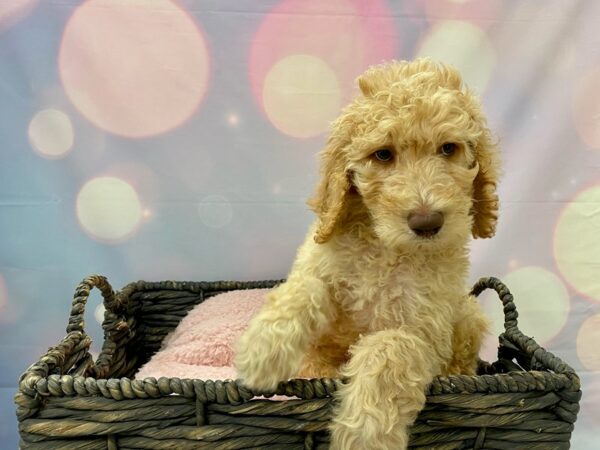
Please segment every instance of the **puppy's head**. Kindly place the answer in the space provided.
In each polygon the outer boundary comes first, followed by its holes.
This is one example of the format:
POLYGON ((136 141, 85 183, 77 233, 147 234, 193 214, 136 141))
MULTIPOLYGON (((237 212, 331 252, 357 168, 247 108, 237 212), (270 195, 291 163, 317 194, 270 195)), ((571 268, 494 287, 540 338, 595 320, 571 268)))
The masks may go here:
POLYGON ((343 228, 350 196, 359 196, 370 217, 373 231, 385 244, 394 247, 411 245, 424 246, 465 243, 469 236, 484 238, 493 236, 497 220, 498 200, 495 192, 499 164, 495 147, 477 98, 464 87, 457 71, 427 59, 418 59, 412 62, 400 61, 371 68, 357 80, 362 94, 354 100, 334 123, 326 147, 322 153, 321 179, 316 194, 308 203, 319 216, 315 239, 316 243, 324 243, 343 228))

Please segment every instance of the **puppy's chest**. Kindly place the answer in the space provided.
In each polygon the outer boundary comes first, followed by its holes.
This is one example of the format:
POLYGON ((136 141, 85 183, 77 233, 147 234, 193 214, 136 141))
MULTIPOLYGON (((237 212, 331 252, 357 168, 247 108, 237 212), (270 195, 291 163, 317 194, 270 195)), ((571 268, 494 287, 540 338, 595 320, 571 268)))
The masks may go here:
POLYGON ((435 286, 427 274, 418 274, 411 270, 391 265, 386 266, 373 264, 369 267, 363 267, 350 276, 334 280, 333 285, 334 296, 338 311, 338 316, 341 320, 352 322, 356 328, 362 332, 373 331, 403 325, 422 327, 429 320, 442 314, 450 314, 450 310, 445 289, 435 286))

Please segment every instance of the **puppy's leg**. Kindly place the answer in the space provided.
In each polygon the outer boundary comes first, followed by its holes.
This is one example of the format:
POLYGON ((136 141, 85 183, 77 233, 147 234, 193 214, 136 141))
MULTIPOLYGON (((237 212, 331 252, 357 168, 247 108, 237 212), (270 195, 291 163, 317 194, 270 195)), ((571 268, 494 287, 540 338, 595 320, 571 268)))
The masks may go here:
POLYGON ((333 423, 331 427, 331 448, 338 450, 364 450, 368 449, 391 450, 404 450, 408 443, 407 429, 414 421, 425 403, 424 389, 440 369, 439 357, 433 347, 444 344, 437 340, 432 342, 416 335, 407 328, 403 327, 398 329, 384 330, 361 338, 357 344, 350 349, 351 356, 349 361, 342 370, 342 375, 350 379, 338 392, 339 403, 334 411, 333 423))
POLYGON ((475 375, 477 367, 479 353, 486 334, 489 330, 489 321, 483 312, 476 298, 472 296, 468 296, 463 299, 463 303, 459 309, 459 316, 454 328, 452 341, 453 355, 444 374, 454 374, 475 375))
POLYGON ((322 336, 319 340, 319 345, 311 346, 305 356, 303 364, 298 376, 305 378, 316 378, 327 377, 334 378, 338 376, 340 368, 347 360, 347 353, 348 347, 343 347, 336 342, 332 342, 332 339, 327 336, 322 336))
POLYGON ((286 380, 296 374, 300 368, 305 353, 311 340, 319 335, 331 320, 332 308, 326 286, 322 281, 314 277, 304 275, 293 277, 270 293, 263 308, 251 321, 247 330, 237 342, 235 365, 241 378, 248 387, 264 390, 274 389, 280 380, 286 380))

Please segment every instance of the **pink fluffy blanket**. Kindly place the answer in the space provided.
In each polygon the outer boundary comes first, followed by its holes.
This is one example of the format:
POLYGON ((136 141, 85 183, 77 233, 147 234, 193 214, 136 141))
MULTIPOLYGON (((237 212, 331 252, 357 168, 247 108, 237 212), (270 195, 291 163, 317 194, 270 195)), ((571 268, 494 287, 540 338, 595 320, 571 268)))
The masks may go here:
POLYGON ((246 329, 250 320, 259 310, 269 289, 252 289, 227 292, 210 298, 195 307, 182 320, 174 332, 167 336, 163 342, 162 347, 137 373, 135 377, 141 379, 148 377, 170 377, 221 380, 238 378, 233 365, 234 351, 233 347, 236 340, 246 329))

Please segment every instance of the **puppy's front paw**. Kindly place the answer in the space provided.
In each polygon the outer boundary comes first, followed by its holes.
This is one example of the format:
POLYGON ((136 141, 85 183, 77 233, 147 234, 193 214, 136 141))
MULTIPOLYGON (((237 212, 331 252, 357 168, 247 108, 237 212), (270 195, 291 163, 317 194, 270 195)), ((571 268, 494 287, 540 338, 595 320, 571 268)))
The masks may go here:
POLYGON ((268 324, 259 322, 251 325, 245 334, 239 340, 237 346, 237 354, 235 360, 235 365, 239 375, 245 385, 254 390, 271 391, 275 389, 280 381, 287 380, 298 372, 302 358, 302 354, 298 355, 290 343, 290 336, 279 332, 285 325, 278 322, 268 324))
POLYGON ((374 449, 383 450, 403 450, 407 448, 408 440, 406 429, 399 424, 392 429, 383 430, 383 425, 374 417, 367 414, 358 422, 349 423, 338 417, 330 426, 331 441, 330 446, 330 450, 370 450, 374 449))
POLYGON ((412 423, 425 400, 425 396, 420 385, 406 390, 405 387, 414 381, 402 375, 404 365, 390 362, 400 360, 393 353, 389 343, 396 344, 397 332, 382 331, 378 333, 362 337, 357 345, 351 347, 351 358, 342 370, 342 376, 348 379, 347 383, 340 386, 336 394, 338 401, 335 405, 331 427, 331 449, 344 450, 365 450, 369 449, 388 450, 406 450, 408 442, 407 427, 412 423))

